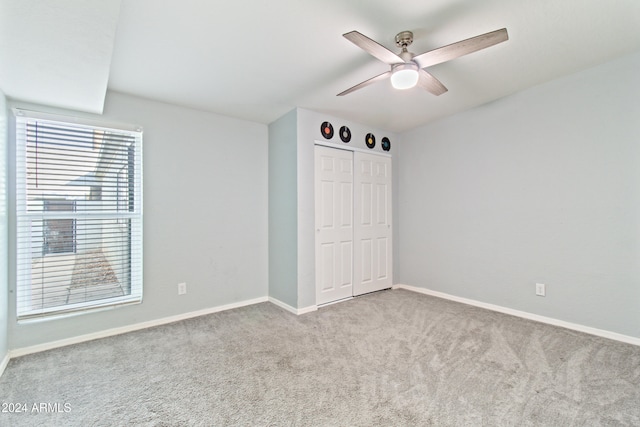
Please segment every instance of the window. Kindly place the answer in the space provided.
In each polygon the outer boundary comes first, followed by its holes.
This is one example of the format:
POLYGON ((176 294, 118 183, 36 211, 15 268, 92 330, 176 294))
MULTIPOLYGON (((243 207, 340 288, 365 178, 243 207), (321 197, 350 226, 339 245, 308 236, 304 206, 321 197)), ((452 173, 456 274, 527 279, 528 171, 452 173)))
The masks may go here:
POLYGON ((19 319, 141 301, 142 297, 142 131, 134 128, 94 126, 39 113, 16 110, 16 158, 17 264, 17 312, 19 319))

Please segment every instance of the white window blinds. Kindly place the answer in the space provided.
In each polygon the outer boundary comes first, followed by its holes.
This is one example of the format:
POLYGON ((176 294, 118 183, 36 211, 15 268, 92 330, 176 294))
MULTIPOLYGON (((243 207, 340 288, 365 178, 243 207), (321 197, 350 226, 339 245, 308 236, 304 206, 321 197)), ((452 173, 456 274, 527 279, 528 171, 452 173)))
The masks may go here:
POLYGON ((67 122, 51 118, 47 115, 16 110, 16 117, 17 307, 18 319, 87 309, 101 306, 137 302, 142 299, 142 131, 133 129, 120 129, 67 122))

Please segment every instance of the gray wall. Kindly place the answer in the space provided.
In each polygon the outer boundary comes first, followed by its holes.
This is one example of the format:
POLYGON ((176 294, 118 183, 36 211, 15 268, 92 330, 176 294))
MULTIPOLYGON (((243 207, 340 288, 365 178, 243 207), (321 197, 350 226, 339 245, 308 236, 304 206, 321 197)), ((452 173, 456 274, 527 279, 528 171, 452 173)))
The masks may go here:
POLYGON ((297 271, 297 143, 297 110, 293 110, 268 126, 269 139, 269 157, 268 161, 269 189, 269 296, 277 299, 295 308, 298 306, 297 271))
MULTIPOLYGON (((44 322, 16 324, 15 319, 15 290, 10 286, 9 313, 0 309, 0 358, 8 348, 18 348, 271 295, 299 309, 315 304, 313 201, 313 142, 322 138, 318 127, 323 120, 331 120, 337 130, 344 123, 351 127, 356 146, 368 131, 391 137, 394 175, 395 281, 637 337, 640 333, 639 241, 640 237, 640 153, 638 148, 640 100, 640 53, 532 89, 398 136, 299 108, 270 127, 114 93, 108 93, 104 120, 140 124, 145 128, 144 149, 144 262, 145 296, 143 304, 44 322), (547 298, 534 297, 534 283, 547 283, 547 298), (268 185, 285 188, 288 196, 269 195, 268 185), (178 297, 176 284, 186 281, 189 293, 178 297), (271 135, 282 137, 285 145, 267 144, 271 135), (281 242, 267 238, 285 226, 281 242), (285 215, 278 222, 269 222, 268 213, 285 215), (289 248, 282 258, 273 253, 282 248, 289 248), (290 253, 296 239, 297 259, 290 253)), ((0 196, 0 262, 6 262, 6 211, 1 210, 4 197, 0 196)), ((13 226, 9 223, 9 283, 15 283, 13 226)), ((7 278, 0 275, 0 307, 7 304, 7 278)), ((6 141, 0 137, 0 156, 4 153, 6 141)), ((0 157, 0 178, 6 162, 0 157)))
POLYGON ((398 168, 400 190, 395 208, 399 221, 399 235, 397 282, 429 289, 640 338, 640 62, 640 52, 531 89, 403 134, 398 168), (547 297, 537 297, 534 292, 535 283, 547 284, 547 297))
POLYGON ((7 337, 8 327, 8 319, 7 315, 8 309, 8 228, 7 193, 6 181, 7 175, 7 117, 6 100, 3 92, 0 90, 0 364, 5 357, 8 351, 8 341, 7 337))
MULTIPOLYGON (((19 348, 113 328, 267 296, 268 290, 267 158, 268 140, 267 126, 208 113, 141 99, 116 93, 108 93, 103 120, 136 124, 144 127, 143 159, 144 163, 144 298, 143 304, 49 321, 18 324, 13 320, 9 322, 9 348, 19 348), (187 295, 177 296, 178 282, 187 282, 187 295)), ((9 319, 15 319, 15 296, 10 301, 9 319)))

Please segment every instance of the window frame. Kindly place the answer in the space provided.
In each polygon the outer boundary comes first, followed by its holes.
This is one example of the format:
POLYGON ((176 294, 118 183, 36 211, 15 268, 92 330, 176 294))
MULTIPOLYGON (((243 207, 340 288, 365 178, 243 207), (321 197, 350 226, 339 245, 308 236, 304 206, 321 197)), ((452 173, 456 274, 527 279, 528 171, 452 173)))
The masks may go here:
MULTIPOLYGON (((143 193, 142 147, 143 133, 141 126, 109 123, 88 119, 32 111, 14 108, 15 126, 15 148, 16 168, 15 172, 16 216, 16 320, 57 317, 63 314, 80 312, 127 304, 142 302, 143 292, 143 235, 143 193), (116 211, 112 212, 58 212, 29 212, 27 196, 27 145, 26 128, 29 121, 48 123, 70 128, 125 134, 133 138, 133 142, 130 146, 128 158, 132 163, 127 165, 131 180, 128 184, 128 211, 120 210, 120 201, 116 200, 116 211), (124 260, 133 266, 129 271, 129 283, 120 284, 124 294, 126 288, 129 293, 125 295, 72 303, 51 307, 35 308, 31 302, 32 288, 32 267, 20 267, 32 264, 33 254, 31 224, 36 221, 41 221, 42 229, 46 220, 67 219, 73 216, 74 230, 74 247, 75 243, 76 224, 78 220, 116 220, 120 227, 128 228, 128 259, 124 260)), ((116 198, 120 196, 116 191, 116 198)))

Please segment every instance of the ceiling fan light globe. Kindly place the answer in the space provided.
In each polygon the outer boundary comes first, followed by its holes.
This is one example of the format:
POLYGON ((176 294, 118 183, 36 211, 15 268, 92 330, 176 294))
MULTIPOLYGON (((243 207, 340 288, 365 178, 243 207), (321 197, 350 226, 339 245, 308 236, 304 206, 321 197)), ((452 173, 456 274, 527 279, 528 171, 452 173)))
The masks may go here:
POLYGON ((419 78, 418 70, 413 67, 399 67, 394 69, 392 74, 390 78, 392 86, 396 89, 402 90, 411 88, 416 86, 419 78))

